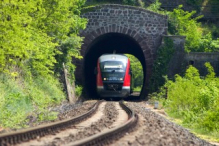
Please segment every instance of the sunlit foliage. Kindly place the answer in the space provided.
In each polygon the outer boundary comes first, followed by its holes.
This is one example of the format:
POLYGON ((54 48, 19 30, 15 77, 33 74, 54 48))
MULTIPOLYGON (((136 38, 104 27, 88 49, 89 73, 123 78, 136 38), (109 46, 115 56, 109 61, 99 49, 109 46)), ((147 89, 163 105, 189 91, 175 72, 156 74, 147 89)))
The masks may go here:
POLYGON ((74 72, 74 66, 72 63, 72 57, 81 58, 79 51, 81 44, 83 38, 78 36, 80 30, 85 28, 87 20, 80 17, 80 12, 81 8, 86 0, 5 0, 0 2, 0 127, 23 127, 28 120, 27 116, 35 117, 35 121, 50 120, 56 118, 56 114, 47 110, 47 107, 59 103, 65 99, 65 95, 63 91, 63 87, 59 82, 57 77, 62 68, 62 64, 65 63, 72 76, 74 72))
POLYGON ((74 47, 70 46, 74 51, 69 51, 68 56, 78 56, 78 53, 70 53, 73 52, 78 52, 75 49, 80 46, 76 43, 81 42, 81 39, 74 34, 78 34, 79 30, 85 27, 86 21, 79 17, 80 11, 79 12, 81 5, 85 2, 82 0, 61 0, 63 1, 55 0, 23 0, 25 1, 14 0, 6 1, 8 0, 0 2, 0 51, 1 49, 0 58, 0 71, 8 72, 12 66, 27 66, 31 69, 33 73, 38 74, 42 74, 53 73, 53 68, 55 63, 57 63, 55 56, 56 55, 62 54, 60 47, 60 45, 68 43, 68 44, 76 44, 74 47), (70 43, 67 41, 72 39, 79 42, 74 42, 70 43))
MULTIPOLYGON (((188 68, 184 77, 177 75, 175 77, 175 81, 168 80, 164 86, 168 89, 168 97, 165 103, 166 108, 169 113, 174 116, 183 120, 183 123, 189 127, 202 129, 204 131, 213 132, 218 130, 219 126, 219 115, 218 117, 219 110, 218 106, 219 100, 219 78, 215 76, 214 70, 210 63, 205 63, 208 73, 204 78, 200 78, 199 72, 195 67, 191 66, 188 68)), ((167 92, 163 90, 162 92, 167 92)))

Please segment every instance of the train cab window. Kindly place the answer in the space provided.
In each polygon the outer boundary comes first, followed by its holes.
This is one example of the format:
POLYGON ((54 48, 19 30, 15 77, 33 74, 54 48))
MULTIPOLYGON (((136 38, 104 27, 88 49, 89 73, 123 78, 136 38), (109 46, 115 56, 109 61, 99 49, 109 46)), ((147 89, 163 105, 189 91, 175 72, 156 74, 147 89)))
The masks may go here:
POLYGON ((101 72, 103 80, 104 81, 123 81, 124 79, 126 67, 125 63, 121 61, 104 61, 106 62, 101 62, 100 64, 101 72))
POLYGON ((101 62, 100 65, 102 73, 103 72, 125 72, 125 66, 123 62, 121 61, 104 61, 106 62, 101 62))

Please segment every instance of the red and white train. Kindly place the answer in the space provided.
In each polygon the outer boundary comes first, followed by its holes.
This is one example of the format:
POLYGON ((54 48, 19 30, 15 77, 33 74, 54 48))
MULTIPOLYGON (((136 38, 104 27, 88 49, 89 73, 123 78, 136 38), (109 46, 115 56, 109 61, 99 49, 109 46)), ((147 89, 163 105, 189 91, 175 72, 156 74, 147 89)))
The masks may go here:
POLYGON ((127 97, 131 94, 132 90, 131 88, 132 78, 132 74, 131 70, 130 61, 128 57, 124 55, 114 54, 105 54, 101 56, 100 56, 97 63, 97 71, 96 73, 97 77, 96 81, 97 87, 97 92, 100 97, 118 97, 123 98, 127 97))

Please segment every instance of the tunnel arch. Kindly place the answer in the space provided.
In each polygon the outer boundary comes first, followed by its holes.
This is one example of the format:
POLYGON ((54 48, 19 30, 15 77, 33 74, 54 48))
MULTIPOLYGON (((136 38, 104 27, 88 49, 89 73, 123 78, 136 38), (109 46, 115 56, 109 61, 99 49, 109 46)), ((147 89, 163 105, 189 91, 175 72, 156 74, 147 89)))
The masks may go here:
MULTIPOLYGON (((106 33, 96 38, 88 47, 85 53, 83 65, 84 69, 83 70, 84 81, 83 82, 85 90, 87 94, 87 96, 91 97, 95 97, 97 96, 96 91, 96 77, 94 73, 93 73, 97 63, 98 58, 103 54, 110 54, 116 51, 116 54, 131 54, 135 56, 139 59, 141 63, 143 68, 144 76, 144 78, 146 74, 145 59, 143 52, 139 44, 131 37, 125 34, 117 33, 106 33)), ((143 83, 143 89, 144 87, 144 81, 143 83)))
MULTIPOLYGON (((103 49, 97 49, 99 45, 100 48, 101 44, 104 48, 103 42, 109 43, 112 47, 112 43, 108 40, 116 41, 116 39, 113 40, 112 37, 114 37, 118 40, 122 38, 122 41, 136 49, 124 50, 124 49, 116 51, 119 53, 124 53, 129 52, 140 60, 144 70, 144 85, 141 93, 141 97, 146 97, 147 92, 146 88, 149 83, 149 79, 152 73, 153 62, 156 55, 157 50, 161 43, 162 35, 166 35, 167 31, 167 16, 162 15, 140 8, 129 6, 112 4, 108 5, 101 5, 94 7, 89 11, 83 13, 82 17, 87 18, 88 22, 86 29, 80 32, 80 36, 84 38, 83 44, 80 53, 84 58, 81 60, 74 59, 74 64, 77 66, 75 74, 76 80, 79 84, 83 84, 87 89, 86 84, 91 81, 87 76, 92 74, 92 69, 88 69, 88 73, 86 68, 89 68, 88 63, 94 64, 93 61, 97 59, 97 54, 104 53, 112 53, 112 49, 108 48, 108 52, 104 52, 103 49), (136 50, 140 50, 136 52, 136 50)), ((120 44, 118 48, 122 47, 121 42, 120 44)))

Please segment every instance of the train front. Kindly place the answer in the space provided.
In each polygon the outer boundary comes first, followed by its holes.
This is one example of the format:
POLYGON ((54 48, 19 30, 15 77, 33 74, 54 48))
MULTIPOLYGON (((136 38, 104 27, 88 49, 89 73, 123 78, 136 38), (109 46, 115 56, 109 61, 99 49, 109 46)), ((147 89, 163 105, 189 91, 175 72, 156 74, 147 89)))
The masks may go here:
POLYGON ((103 55, 99 57, 97 65, 97 93, 102 97, 121 97, 123 98, 129 96, 130 92, 131 78, 130 66, 130 62, 128 58, 124 55, 108 54, 110 55, 103 55))

